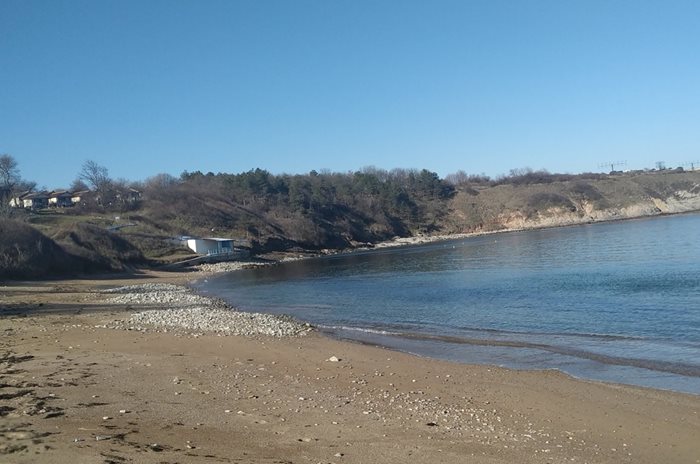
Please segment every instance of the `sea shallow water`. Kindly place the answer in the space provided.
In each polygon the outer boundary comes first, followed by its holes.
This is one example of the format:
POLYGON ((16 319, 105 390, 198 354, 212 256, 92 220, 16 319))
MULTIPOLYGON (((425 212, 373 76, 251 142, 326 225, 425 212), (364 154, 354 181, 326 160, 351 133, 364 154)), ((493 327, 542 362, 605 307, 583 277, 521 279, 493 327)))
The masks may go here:
POLYGON ((468 363, 490 364, 519 369, 557 369, 580 378, 624 383, 700 394, 700 214, 692 214, 609 223, 497 234, 424 245, 332 256, 231 273, 202 281, 200 290, 223 298, 243 310, 288 314, 312 323, 333 336, 371 343, 423 356, 468 363))

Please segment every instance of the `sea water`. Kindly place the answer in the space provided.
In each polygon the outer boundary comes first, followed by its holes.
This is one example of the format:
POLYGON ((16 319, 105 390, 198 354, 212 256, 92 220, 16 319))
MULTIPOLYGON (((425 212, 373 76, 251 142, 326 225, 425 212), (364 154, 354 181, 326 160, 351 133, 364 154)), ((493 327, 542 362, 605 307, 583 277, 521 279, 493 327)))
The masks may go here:
POLYGON ((287 314, 315 325, 334 336, 370 343, 420 355, 467 363, 483 363, 519 369, 557 369, 580 378, 617 382, 700 394, 700 214, 674 216, 488 235, 424 245, 362 252, 300 261, 227 274, 201 283, 201 290, 220 296, 242 310, 287 314))

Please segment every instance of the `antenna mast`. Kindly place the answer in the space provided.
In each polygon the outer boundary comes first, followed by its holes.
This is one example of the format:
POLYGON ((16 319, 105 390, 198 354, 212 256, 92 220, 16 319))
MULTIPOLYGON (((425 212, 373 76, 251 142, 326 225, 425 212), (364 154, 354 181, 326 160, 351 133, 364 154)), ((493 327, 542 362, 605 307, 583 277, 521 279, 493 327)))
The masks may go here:
POLYGON ((599 168, 610 168, 610 172, 614 172, 616 167, 626 166, 627 163, 625 159, 625 161, 617 161, 605 162, 598 165, 599 168))
POLYGON ((689 167, 691 171, 695 171, 696 169, 700 169, 700 161, 696 160, 694 161, 689 161, 682 164, 682 165, 684 168, 689 167))

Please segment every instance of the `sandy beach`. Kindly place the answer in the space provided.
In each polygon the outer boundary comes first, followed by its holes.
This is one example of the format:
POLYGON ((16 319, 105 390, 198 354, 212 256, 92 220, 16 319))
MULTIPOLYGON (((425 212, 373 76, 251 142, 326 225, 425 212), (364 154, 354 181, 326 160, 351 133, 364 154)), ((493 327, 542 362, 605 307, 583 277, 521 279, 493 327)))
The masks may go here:
POLYGON ((380 348, 329 339, 299 325, 265 334, 256 332, 258 326, 269 326, 272 322, 239 314, 226 325, 251 324, 242 336, 231 326, 228 330, 180 329, 166 325, 167 321, 192 316, 199 319, 218 303, 205 301, 175 287, 144 287, 152 297, 162 288, 165 300, 116 299, 130 290, 105 293, 106 289, 137 285, 184 284, 199 274, 149 272, 137 275, 86 280, 10 283, 0 286, 0 463, 197 463, 201 462, 322 463, 426 462, 435 463, 700 463, 700 396, 578 380, 554 371, 527 372, 425 359, 380 348), (187 295, 190 307, 177 309, 180 295, 187 295))

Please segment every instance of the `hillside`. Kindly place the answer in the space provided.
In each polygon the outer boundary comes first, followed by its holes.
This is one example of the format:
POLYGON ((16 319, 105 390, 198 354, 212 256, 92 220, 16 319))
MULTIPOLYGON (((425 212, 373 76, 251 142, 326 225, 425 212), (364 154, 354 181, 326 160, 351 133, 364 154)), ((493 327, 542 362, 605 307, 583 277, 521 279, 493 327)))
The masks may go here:
POLYGON ((71 208, 9 211, 12 219, 0 219, 3 242, 0 248, 0 278, 20 278, 120 270, 170 263, 193 255, 174 238, 182 235, 229 237, 247 242, 252 252, 341 250, 367 246, 396 237, 425 236, 558 226, 700 210, 700 172, 665 171, 636 173, 564 175, 528 171, 494 180, 477 176, 442 179, 427 170, 419 171, 366 169, 352 174, 318 173, 275 176, 265 171, 257 170, 236 174, 186 173, 167 182, 145 182, 140 201, 107 207, 88 204, 71 208))
POLYGON ((443 225, 445 231, 454 233, 477 232, 507 229, 521 229, 557 226, 677 213, 700 210, 700 171, 690 172, 670 172, 617 175, 595 180, 575 179, 564 181, 518 185, 512 184, 484 187, 463 186, 450 202, 451 216, 443 225))
POLYGON ((0 279, 28 279, 52 276, 63 276, 99 272, 122 271, 129 267, 148 264, 142 254, 127 240, 96 226, 88 224, 79 224, 74 227, 60 229, 52 239, 34 227, 19 221, 5 219, 0 221, 0 235, 3 239, 0 243, 0 279))

